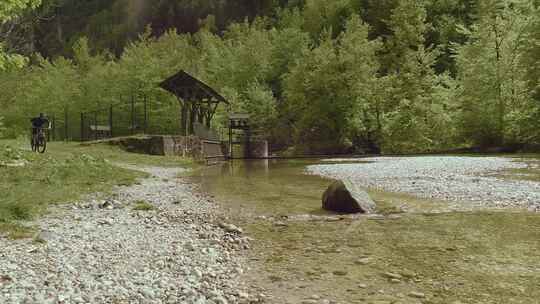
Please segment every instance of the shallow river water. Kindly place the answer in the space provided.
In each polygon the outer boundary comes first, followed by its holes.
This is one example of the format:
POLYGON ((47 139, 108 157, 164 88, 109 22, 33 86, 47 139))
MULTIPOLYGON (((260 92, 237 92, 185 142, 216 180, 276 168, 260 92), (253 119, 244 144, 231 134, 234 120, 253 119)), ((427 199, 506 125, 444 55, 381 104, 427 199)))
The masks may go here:
POLYGON ((285 214, 324 213, 319 206, 322 195, 321 189, 325 189, 332 181, 318 176, 305 174, 305 166, 319 162, 315 160, 250 160, 242 161, 236 160, 224 164, 207 168, 195 174, 192 178, 201 185, 204 190, 214 195, 221 201, 235 207, 242 207, 243 211, 258 214, 285 214))
POLYGON ((449 202, 422 199, 403 194, 369 191, 380 208, 381 215, 373 217, 364 216, 353 218, 336 216, 332 219, 300 220, 293 215, 332 215, 321 210, 321 195, 332 180, 306 174, 305 166, 320 163, 316 160, 269 160, 265 161, 238 161, 208 168, 194 174, 193 181, 201 185, 202 189, 233 210, 238 222, 255 241, 251 252, 252 270, 244 276, 256 286, 262 286, 269 297, 267 303, 436 303, 540 303, 540 214, 518 210, 494 210, 481 209, 453 211, 449 202))

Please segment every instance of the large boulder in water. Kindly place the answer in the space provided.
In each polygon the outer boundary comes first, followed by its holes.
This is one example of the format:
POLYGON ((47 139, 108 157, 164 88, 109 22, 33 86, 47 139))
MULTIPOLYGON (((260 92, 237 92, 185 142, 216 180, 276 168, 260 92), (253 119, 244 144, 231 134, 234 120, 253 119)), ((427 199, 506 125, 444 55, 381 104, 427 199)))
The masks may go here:
POLYGON ((365 191, 354 185, 351 181, 346 180, 344 181, 337 181, 331 184, 325 192, 324 192, 322 201, 323 209, 343 213, 370 213, 375 211, 376 204, 365 191))

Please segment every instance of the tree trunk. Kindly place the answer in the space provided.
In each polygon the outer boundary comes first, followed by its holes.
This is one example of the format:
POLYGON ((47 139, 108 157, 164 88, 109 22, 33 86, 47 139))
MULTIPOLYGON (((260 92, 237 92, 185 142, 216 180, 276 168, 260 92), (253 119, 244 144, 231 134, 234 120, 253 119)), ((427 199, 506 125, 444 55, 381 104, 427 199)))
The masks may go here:
POLYGON ((57 12, 56 21, 56 31, 57 39, 59 43, 63 43, 63 31, 60 14, 61 13, 57 12))
POLYGON ((497 98, 498 130, 499 144, 504 144, 505 119, 504 118, 506 109, 505 108, 505 103, 503 99, 502 92, 502 82, 500 68, 502 56, 501 53, 501 40, 497 26, 497 21, 495 18, 493 28, 495 35, 495 41, 496 63, 496 82, 497 98))

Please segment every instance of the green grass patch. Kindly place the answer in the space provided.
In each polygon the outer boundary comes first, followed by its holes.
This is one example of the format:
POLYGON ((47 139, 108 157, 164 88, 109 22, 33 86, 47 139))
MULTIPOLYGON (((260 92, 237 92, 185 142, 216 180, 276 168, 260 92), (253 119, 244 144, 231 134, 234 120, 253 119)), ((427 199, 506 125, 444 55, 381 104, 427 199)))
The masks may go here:
POLYGON ((78 148, 72 144, 51 144, 46 154, 31 153, 23 143, 9 141, 11 142, 0 142, 0 192, 2 196, 0 203, 0 232, 6 232, 19 236, 25 234, 16 228, 17 222, 30 220, 45 212, 49 204, 67 202, 78 199, 85 194, 110 191, 114 185, 128 185, 133 183, 137 177, 145 176, 142 173, 117 167, 94 151, 87 151, 78 148))
POLYGON ((168 167, 192 167, 196 166, 194 159, 178 156, 164 156, 135 153, 126 152, 117 146, 104 143, 100 144, 86 145, 81 145, 77 143, 70 143, 59 146, 70 151, 79 151, 114 162, 134 165, 168 167))
POLYGON ((151 204, 145 201, 141 201, 143 200, 135 202, 135 204, 133 208, 133 210, 138 211, 150 211, 155 209, 155 207, 151 204))
POLYGON ((4 233, 11 239, 23 239, 32 237, 35 233, 34 229, 20 225, 16 223, 8 222, 0 222, 0 233, 4 233))
POLYGON ((508 169, 501 172, 496 176, 503 178, 517 180, 522 180, 529 181, 540 182, 540 160, 537 158, 529 158, 527 159, 520 159, 516 160, 527 165, 527 168, 513 169, 508 169))

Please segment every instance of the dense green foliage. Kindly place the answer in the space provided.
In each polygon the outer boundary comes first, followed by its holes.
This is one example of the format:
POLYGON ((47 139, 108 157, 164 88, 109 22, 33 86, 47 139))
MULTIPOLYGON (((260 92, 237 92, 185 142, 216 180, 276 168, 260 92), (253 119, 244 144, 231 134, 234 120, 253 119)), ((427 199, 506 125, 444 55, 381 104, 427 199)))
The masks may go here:
POLYGON ((41 1, 37 0, 5 0, 0 3, 0 21, 8 20, 12 18, 20 12, 28 8, 34 8, 39 5, 41 1))
MULTIPOLYGON (((36 7, 40 4, 41 0, 3 0, 0 4, 0 26, 1 26, 15 18, 23 11, 27 9, 32 9, 36 7)), ((6 70, 6 69, 14 67, 21 67, 26 63, 25 58, 17 54, 9 54, 5 52, 4 48, 2 31, 0 31, 0 71, 6 70)))
MULTIPOLYGON (((214 87, 231 101, 233 111, 250 113, 256 125, 271 141, 275 148, 295 147, 308 152, 370 151, 399 152, 429 151, 471 146, 496 146, 540 143, 540 14, 537 0, 481 0, 415 1, 411 0, 199 1, 154 1, 151 7, 144 1, 70 1, 48 0, 36 11, 20 18, 22 24, 35 22, 32 16, 55 16, 35 25, 31 36, 28 31, 17 32, 32 47, 18 48, 32 58, 30 67, 10 70, 0 74, 0 106, 9 137, 24 131, 27 116, 38 111, 61 113, 67 109, 74 112, 106 106, 134 93, 144 93, 152 99, 154 113, 170 120, 178 114, 178 102, 155 84, 181 69, 188 71, 214 87)), ((225 109, 221 109, 214 126, 224 125, 225 109)), ((21 41, 9 36, 5 41, 15 50, 21 41)))

